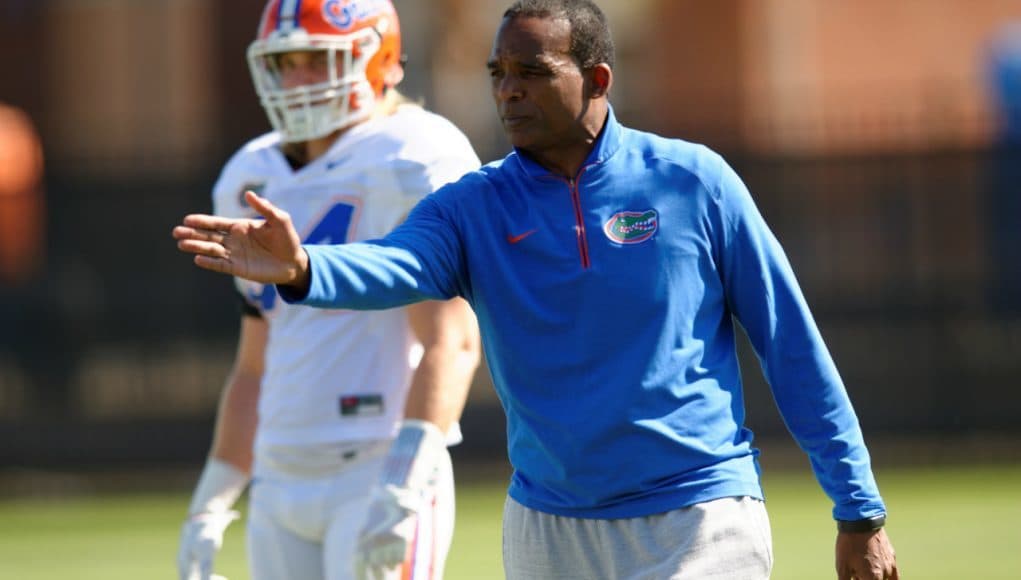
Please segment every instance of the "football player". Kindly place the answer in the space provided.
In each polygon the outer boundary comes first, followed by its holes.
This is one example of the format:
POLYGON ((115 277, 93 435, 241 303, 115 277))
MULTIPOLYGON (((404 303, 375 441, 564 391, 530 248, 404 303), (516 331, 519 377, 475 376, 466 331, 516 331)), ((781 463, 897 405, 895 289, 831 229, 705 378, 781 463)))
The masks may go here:
MULTIPOLYGON (((286 305, 272 287, 235 279, 243 310, 236 359, 223 391, 210 455, 197 485, 181 535, 178 566, 181 579, 209 578, 227 526, 239 516, 232 506, 251 481, 247 528, 249 568, 254 579, 338 580, 357 577, 441 578, 453 530, 453 474, 447 446, 460 440, 457 422, 480 357, 476 319, 463 300, 423 303, 393 311, 330 311, 286 305)), ((248 58, 255 89, 274 130, 249 142, 228 161, 213 190, 214 213, 230 217, 256 216, 243 200, 246 190, 258 191, 289 212, 305 243, 331 244, 379 238, 395 227, 421 198, 480 164, 466 137, 447 120, 407 101, 394 87, 403 79, 399 20, 390 0, 271 0, 265 8, 256 39, 249 47, 248 58)))

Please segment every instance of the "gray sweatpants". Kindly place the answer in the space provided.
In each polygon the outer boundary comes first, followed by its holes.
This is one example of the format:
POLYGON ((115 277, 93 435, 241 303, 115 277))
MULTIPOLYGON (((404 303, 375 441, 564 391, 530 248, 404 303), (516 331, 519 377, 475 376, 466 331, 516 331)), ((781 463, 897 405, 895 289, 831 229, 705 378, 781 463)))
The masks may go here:
POLYGON ((505 504, 503 523, 503 560, 507 580, 699 580, 716 579, 739 580, 763 580, 769 577, 773 562, 771 532, 763 501, 747 497, 719 499, 652 516, 621 519, 585 519, 552 515, 527 508, 508 497, 505 504))

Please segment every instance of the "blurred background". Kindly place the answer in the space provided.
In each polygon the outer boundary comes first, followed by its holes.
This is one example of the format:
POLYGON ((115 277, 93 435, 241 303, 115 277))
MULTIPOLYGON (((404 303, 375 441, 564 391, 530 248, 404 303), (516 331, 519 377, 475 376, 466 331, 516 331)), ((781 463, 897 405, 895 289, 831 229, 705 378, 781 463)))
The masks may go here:
MULTIPOLYGON (((612 100, 624 124, 713 146, 735 166, 789 254, 854 402, 878 467, 969 462, 1021 464, 1021 67, 1021 4, 1016 0, 603 0, 619 50, 612 100)), ((211 210, 210 190, 221 166, 241 144, 269 128, 251 85, 243 51, 253 38, 263 2, 249 0, 0 0, 0 291, 0 498, 152 485, 152 480, 189 489, 208 449, 216 402, 233 353, 239 319, 228 279, 196 269, 175 247, 169 232, 185 213, 211 210)), ((509 151, 490 102, 484 62, 506 0, 397 0, 409 63, 403 91, 461 126, 486 162, 509 151)), ((503 417, 486 372, 479 373, 464 420, 466 441, 456 452, 459 466, 504 462, 503 417)), ((792 464, 807 471, 807 462, 795 454, 752 355, 744 348, 748 413, 769 465, 792 453, 792 464)))

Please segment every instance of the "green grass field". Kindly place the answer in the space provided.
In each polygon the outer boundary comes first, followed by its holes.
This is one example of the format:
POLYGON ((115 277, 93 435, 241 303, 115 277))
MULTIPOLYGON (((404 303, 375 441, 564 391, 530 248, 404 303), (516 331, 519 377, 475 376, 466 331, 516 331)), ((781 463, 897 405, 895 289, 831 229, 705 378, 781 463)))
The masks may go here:
MULTIPOLYGON (((188 500, 185 494, 132 494, 61 499, 0 500, 0 579, 29 579, 124 580, 174 578, 174 558, 180 518, 188 500)), ((892 516, 887 527, 896 547, 903 578, 924 580, 976 579, 991 580, 1021 578, 1021 467, 969 467, 888 470, 877 475, 892 516)), ((765 484, 773 528, 776 562, 774 580, 817 580, 831 578, 834 531, 828 501, 806 471, 766 473, 765 484)), ((460 484, 457 529, 446 578, 453 580, 502 579, 500 556, 500 519, 505 488, 502 480, 460 484)), ((216 569, 233 580, 247 579, 244 557, 243 525, 232 526, 216 569)))

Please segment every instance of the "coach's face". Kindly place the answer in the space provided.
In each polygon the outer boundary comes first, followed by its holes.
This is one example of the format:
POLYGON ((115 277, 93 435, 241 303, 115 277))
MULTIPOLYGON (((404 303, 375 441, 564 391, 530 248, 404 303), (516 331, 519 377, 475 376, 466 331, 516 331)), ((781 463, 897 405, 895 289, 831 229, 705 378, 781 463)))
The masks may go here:
POLYGON ((571 33, 569 20, 560 18, 517 17, 503 20, 497 33, 487 66, 491 76, 492 92, 503 127, 512 144, 542 160, 548 154, 564 148, 575 148, 585 145, 588 137, 583 121, 588 108, 584 74, 569 52, 571 33))

